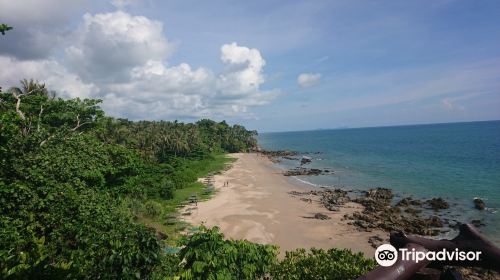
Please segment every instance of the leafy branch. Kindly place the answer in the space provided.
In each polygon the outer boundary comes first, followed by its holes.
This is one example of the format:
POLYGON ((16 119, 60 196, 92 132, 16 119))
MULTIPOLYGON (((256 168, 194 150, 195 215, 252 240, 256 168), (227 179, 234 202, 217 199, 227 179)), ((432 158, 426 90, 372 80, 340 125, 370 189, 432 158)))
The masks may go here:
POLYGON ((9 26, 6 24, 2 24, 4 23, 0 24, 0 33, 3 35, 5 35, 5 32, 13 29, 13 27, 9 26))

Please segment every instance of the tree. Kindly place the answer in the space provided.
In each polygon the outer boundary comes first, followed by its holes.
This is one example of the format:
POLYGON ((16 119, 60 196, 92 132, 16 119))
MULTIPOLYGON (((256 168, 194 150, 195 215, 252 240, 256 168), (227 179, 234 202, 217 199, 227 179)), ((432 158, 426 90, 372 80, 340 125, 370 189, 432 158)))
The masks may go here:
POLYGON ((3 35, 5 35, 5 32, 13 29, 13 27, 9 26, 6 24, 2 24, 4 23, 0 24, 0 33, 3 35))

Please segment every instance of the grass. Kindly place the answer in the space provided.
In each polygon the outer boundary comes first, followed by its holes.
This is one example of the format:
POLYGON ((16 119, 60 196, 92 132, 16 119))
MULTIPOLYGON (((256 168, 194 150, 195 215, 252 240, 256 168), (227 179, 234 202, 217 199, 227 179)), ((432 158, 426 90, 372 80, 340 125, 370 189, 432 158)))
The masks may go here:
MULTIPOLYGON (((177 217, 179 209, 184 206, 190 196, 196 196, 199 201, 209 199, 212 193, 205 193, 205 185, 200 182, 196 181, 187 183, 185 187, 175 190, 173 198, 168 200, 154 199, 143 201, 128 201, 128 209, 133 208, 134 215, 137 219, 137 221, 146 225, 167 236, 165 243, 169 245, 174 245, 181 232, 185 230, 188 224, 179 220, 177 217)), ((212 174, 216 174, 226 169, 235 159, 227 156, 226 154, 213 154, 210 158, 197 161, 191 161, 187 163, 184 169, 194 173, 197 178, 202 178, 212 174)))

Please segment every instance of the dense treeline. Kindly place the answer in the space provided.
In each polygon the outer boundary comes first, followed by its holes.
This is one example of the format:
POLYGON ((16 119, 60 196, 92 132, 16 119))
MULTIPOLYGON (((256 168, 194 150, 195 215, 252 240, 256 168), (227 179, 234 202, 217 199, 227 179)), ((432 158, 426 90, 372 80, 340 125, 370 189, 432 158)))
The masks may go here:
POLYGON ((160 244, 151 230, 134 222, 121 207, 120 197, 148 198, 155 197, 166 199, 172 198, 173 190, 197 178, 178 171, 188 160, 209 158, 213 153, 243 151, 255 145, 255 132, 248 131, 237 125, 233 126, 208 120, 202 120, 194 124, 186 124, 175 122, 134 122, 106 117, 99 107, 99 100, 64 100, 56 97, 41 84, 24 80, 21 88, 13 88, 0 94, 0 271, 3 277, 10 275, 21 277, 61 274, 94 278, 111 278, 128 276, 141 277, 148 275, 157 263, 160 256, 160 244))
MULTIPOLYGON (((57 97, 43 85, 23 79, 21 88, 12 88, 0 94, 0 278, 15 279, 58 279, 139 279, 177 277, 184 279, 253 279, 274 273, 275 278, 288 279, 291 265, 299 272, 297 258, 278 264, 275 247, 242 241, 225 240, 216 229, 204 229, 175 243, 183 248, 180 252, 168 255, 165 245, 172 239, 154 224, 155 220, 165 220, 182 197, 174 196, 191 190, 199 176, 208 171, 223 168, 220 153, 246 151, 256 146, 255 132, 238 125, 230 126, 226 123, 202 120, 192 124, 173 122, 132 121, 107 117, 99 106, 101 100, 81 99, 65 100, 57 97)), ((373 266, 373 261, 346 252, 361 264, 353 268, 344 266, 339 275, 358 275, 373 266)), ((298 252, 305 265, 310 258, 303 252, 298 252)))

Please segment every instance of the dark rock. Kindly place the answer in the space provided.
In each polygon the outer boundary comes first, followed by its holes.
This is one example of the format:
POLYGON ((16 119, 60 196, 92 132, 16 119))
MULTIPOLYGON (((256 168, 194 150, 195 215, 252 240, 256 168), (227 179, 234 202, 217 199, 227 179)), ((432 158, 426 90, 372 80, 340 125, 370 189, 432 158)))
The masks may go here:
POLYGON ((304 156, 301 158, 300 164, 301 162, 301 165, 308 164, 312 162, 312 159, 310 157, 304 156))
POLYGON ((480 210, 484 210, 486 208, 485 204, 483 200, 479 198, 475 198, 473 201, 476 209, 480 210))
POLYGON ((404 198, 397 203, 396 206, 404 207, 413 206, 420 206, 423 204, 421 200, 415 199, 414 199, 411 197, 408 197, 404 198))
POLYGON ((443 223, 440 218, 436 216, 433 216, 427 219, 426 220, 429 226, 434 227, 443 227, 443 223))
POLYGON ((299 176, 316 175, 320 175, 324 172, 320 169, 319 169, 311 168, 311 169, 299 167, 297 168, 291 169, 284 172, 283 175, 286 176, 299 176))
POLYGON ((324 189, 324 190, 320 192, 320 203, 326 208, 331 211, 339 211, 339 207, 350 201, 350 199, 347 195, 347 192, 343 190, 339 189, 324 189))
POLYGON ((331 219, 330 217, 324 214, 320 213, 316 213, 314 216, 315 220, 316 219, 324 220, 331 219))
POLYGON ((372 189, 367 192, 366 191, 366 196, 373 199, 377 200, 390 201, 393 197, 393 195, 392 190, 385 188, 375 188, 377 189, 372 189))
POLYGON ((476 220, 472 220, 471 223, 472 224, 476 227, 480 227, 485 226, 485 225, 482 220, 474 219, 476 220))
POLYGON ((448 209, 450 204, 440 197, 437 198, 433 198, 429 200, 426 201, 426 204, 430 206, 435 211, 443 209, 448 209))
POLYGON ((283 157, 287 156, 291 157, 299 155, 298 154, 298 152, 292 151, 282 150, 272 151, 262 150, 261 153, 269 157, 283 157))

